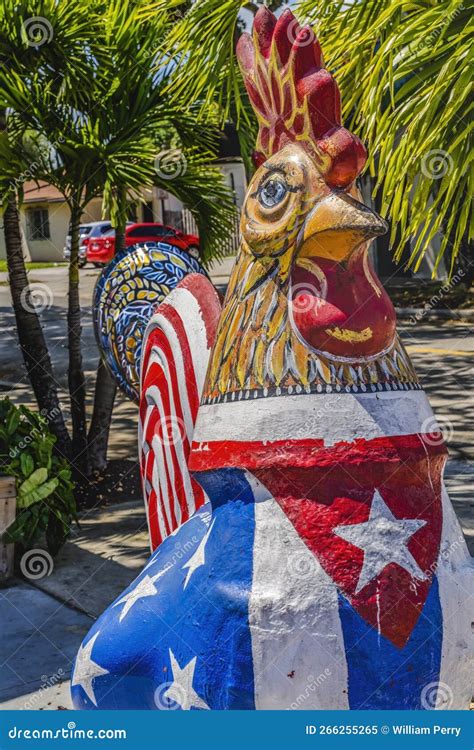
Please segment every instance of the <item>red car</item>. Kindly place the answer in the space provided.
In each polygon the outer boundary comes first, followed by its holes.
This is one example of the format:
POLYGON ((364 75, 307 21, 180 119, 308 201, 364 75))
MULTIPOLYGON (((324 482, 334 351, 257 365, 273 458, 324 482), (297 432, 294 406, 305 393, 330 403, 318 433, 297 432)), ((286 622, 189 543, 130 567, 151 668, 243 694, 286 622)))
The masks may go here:
MULTIPOLYGON (((158 223, 131 223, 126 226, 125 237, 127 248, 137 243, 152 242, 168 242, 186 251, 195 258, 199 257, 199 237, 187 234, 168 226, 158 223)), ((87 246, 87 261, 97 266, 109 263, 115 255, 115 230, 112 229, 101 237, 91 239, 87 246)))

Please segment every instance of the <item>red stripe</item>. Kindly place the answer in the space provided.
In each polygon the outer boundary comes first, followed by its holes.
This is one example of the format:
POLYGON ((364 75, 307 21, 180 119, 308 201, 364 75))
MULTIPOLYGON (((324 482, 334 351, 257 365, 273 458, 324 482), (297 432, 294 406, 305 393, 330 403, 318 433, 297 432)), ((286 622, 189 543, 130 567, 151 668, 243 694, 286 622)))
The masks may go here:
MULTIPOLYGON (((162 541, 162 537, 159 526, 157 511, 157 496, 153 486, 148 497, 148 518, 150 533, 150 538, 152 549, 153 549, 162 541)), ((153 465, 153 460, 149 461, 145 460, 145 468, 148 473, 148 464, 153 465)), ((148 456, 152 457, 149 452, 148 456)))
MULTIPOLYGON (((160 415, 156 408, 156 414, 150 415, 147 432, 144 437, 151 446, 150 437, 157 433, 157 424, 167 417, 176 417, 186 429, 177 379, 177 372, 173 349, 165 333, 161 328, 157 327, 150 334, 147 340, 147 369, 142 385, 142 401, 146 403, 146 395, 149 387, 153 386, 158 389, 163 403, 163 414, 160 415), (149 353, 154 349, 158 349, 164 357, 170 370, 170 383, 165 372, 160 364, 156 362, 149 364, 149 353), (174 410, 172 410, 169 394, 170 387, 174 401, 174 410)), ((169 508, 169 514, 171 518, 171 527, 168 526, 167 519, 168 513, 164 513, 168 534, 179 526, 175 513, 173 491, 174 487, 181 510, 181 523, 188 519, 190 514, 190 500, 195 507, 199 507, 198 503, 202 504, 205 494, 200 490, 200 497, 194 498, 189 498, 184 484, 183 471, 188 471, 187 466, 182 467, 179 460, 173 442, 168 445, 173 465, 175 478, 172 484, 166 454, 164 454, 164 465, 167 483, 169 508)), ((187 463, 190 451, 190 445, 187 430, 182 433, 182 444, 184 459, 187 463)), ((192 418, 197 412, 198 404, 196 383, 193 388, 188 387, 187 394, 190 399, 194 393, 194 407, 190 403, 192 418)), ((183 337, 185 333, 183 328, 180 339, 185 367, 189 363, 191 355, 189 345, 183 346, 183 337)), ((179 326, 176 318, 173 323, 176 330, 179 326)), ((164 499, 156 498, 160 502, 164 510, 164 499)), ((194 368, 188 367, 192 372, 194 377, 194 368)), ((167 317, 171 317, 168 310, 166 310, 167 317)), ((181 333, 177 331, 178 337, 181 333)))
MULTIPOLYGON (((145 437, 151 448, 152 453, 154 453, 151 441, 156 435, 162 444, 163 460, 167 485, 169 508, 165 514, 165 520, 168 514, 171 518, 171 526, 168 530, 168 534, 177 527, 173 496, 167 456, 165 452, 166 446, 170 454, 175 473, 175 486, 179 480, 181 485, 177 488, 178 499, 181 505, 179 494, 182 484, 182 477, 173 442, 170 442, 168 446, 163 445, 163 437, 167 438, 163 433, 163 419, 175 417, 184 423, 180 401, 176 399, 176 374, 173 361, 167 360, 170 371, 171 383, 167 381, 165 373, 161 366, 155 362, 150 367, 147 374, 150 378, 154 386, 158 389, 162 402, 162 412, 155 406, 151 412, 145 437), (175 404, 175 411, 171 412, 171 403, 167 387, 171 387, 175 404), (167 384, 160 388, 160 382, 167 384)), ((145 381, 143 394, 146 399, 148 388, 145 381)), ((184 453, 189 452, 189 444, 183 448, 184 453)), ((161 502, 164 509, 164 500, 161 502)))
MULTIPOLYGON (((146 477, 153 487, 153 471, 156 461, 156 457, 153 449, 151 445, 152 440, 157 431, 155 428, 157 421, 161 418, 157 409, 153 409, 151 413, 149 422, 150 428, 148 434, 150 449, 146 466, 146 477)), ((154 488, 157 504, 159 501, 161 508, 165 526, 166 534, 170 534, 173 529, 173 517, 171 514, 171 524, 168 520, 169 513, 164 508, 164 504, 160 496, 156 493, 156 489, 154 488)), ((156 514, 156 521, 158 524, 158 515, 156 514)))
POLYGON ((177 288, 182 288, 187 289, 197 302, 205 328, 207 347, 210 351, 214 343, 221 311, 221 305, 218 294, 216 290, 208 278, 201 274, 189 274, 180 282, 177 288))
MULTIPOLYGON (((145 339, 142 360, 142 380, 140 410, 141 423, 144 428, 148 407, 145 395, 152 385, 159 390, 163 406, 163 415, 155 407, 149 417, 146 434, 142 437, 149 443, 151 453, 141 462, 142 486, 146 499, 145 482, 147 477, 151 484, 155 456, 151 444, 153 436, 159 429, 159 419, 176 416, 184 426, 182 445, 185 466, 181 466, 173 442, 168 445, 175 476, 173 484, 181 510, 181 523, 187 520, 192 512, 205 502, 205 493, 196 480, 189 476, 193 497, 189 496, 185 489, 183 473, 188 471, 187 465, 190 452, 190 443, 199 405, 200 395, 198 391, 194 363, 185 324, 176 309, 166 301, 157 307, 154 315, 162 315, 173 328, 178 341, 172 344, 160 324, 153 328, 145 339), (178 348, 181 352, 183 363, 183 371, 192 422, 192 427, 189 434, 184 420, 176 366, 176 353, 178 348), (158 348, 167 362, 170 372, 169 381, 161 365, 155 362, 150 367, 150 357, 154 348, 158 348), (174 400, 175 410, 171 413, 169 387, 174 400)), ((200 274, 190 274, 178 286, 187 289, 197 302, 205 328, 208 350, 212 346, 216 332, 221 308, 217 294, 210 281, 200 274)), ((178 527, 174 505, 169 459, 164 452, 164 464, 170 507, 171 529, 167 521, 168 514, 164 512, 163 499, 152 490, 148 499, 148 512, 152 547, 156 548, 162 539, 158 521, 157 506, 159 502, 163 512, 166 535, 178 527)))
MULTIPOLYGON (((187 463, 190 451, 190 438, 193 436, 188 436, 188 432, 184 417, 178 384, 176 368, 173 351, 167 338, 165 338, 163 332, 157 330, 158 341, 155 339, 152 345, 155 349, 159 348, 164 355, 170 369, 171 380, 171 384, 167 382, 167 378, 166 374, 160 365, 155 362, 150 371, 150 377, 151 383, 159 389, 163 401, 164 415, 171 418, 175 416, 179 419, 184 429, 182 433, 182 441, 184 457, 187 463), (172 413, 170 400, 168 395, 168 391, 170 384, 173 396, 175 411, 172 413), (164 383, 165 387, 160 387, 160 382, 164 383), (157 369, 159 374, 155 374, 157 369)), ((177 456, 174 450, 174 445, 172 444, 173 450, 173 458, 175 465, 175 472, 178 476, 182 474, 181 468, 177 462, 177 456)), ((184 506, 180 498, 180 504, 182 512, 188 512, 187 502, 184 506)))
POLYGON ((256 442, 238 441, 213 441, 202 443, 193 442, 189 465, 192 472, 228 467, 243 467, 251 469, 279 466, 307 467, 316 466, 330 466, 344 462, 349 463, 359 463, 369 460, 379 462, 388 462, 392 460, 404 460, 448 453, 444 443, 440 442, 439 433, 374 438, 370 440, 359 438, 351 442, 341 442, 325 447, 323 439, 309 439, 256 442))
MULTIPOLYGON (((199 406, 199 397, 197 390, 196 378, 192 356, 187 337, 187 334, 181 319, 176 310, 168 304, 163 303, 160 308, 160 314, 165 316, 172 325, 175 330, 181 350, 184 368, 184 375, 188 393, 188 399, 194 424, 199 406)), ((166 341, 174 361, 174 354, 172 350, 168 339, 166 337, 166 341)), ((150 338, 151 338, 155 331, 151 331, 150 338)))

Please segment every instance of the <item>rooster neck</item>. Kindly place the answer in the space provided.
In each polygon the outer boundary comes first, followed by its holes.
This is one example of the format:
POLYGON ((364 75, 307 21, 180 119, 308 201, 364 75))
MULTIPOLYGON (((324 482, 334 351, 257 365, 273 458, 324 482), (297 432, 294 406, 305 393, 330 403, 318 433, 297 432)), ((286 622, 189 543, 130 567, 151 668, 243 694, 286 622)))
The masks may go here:
POLYGON ((262 281, 253 288, 247 284, 255 259, 242 249, 237 258, 230 280, 207 373, 202 402, 206 403, 293 393, 329 392, 333 391, 360 392, 371 390, 414 389, 420 386, 409 358, 396 334, 391 338, 389 347, 373 356, 354 358, 335 356, 316 351, 306 344, 295 329, 290 312, 290 279, 281 280, 271 270, 261 269, 262 281))

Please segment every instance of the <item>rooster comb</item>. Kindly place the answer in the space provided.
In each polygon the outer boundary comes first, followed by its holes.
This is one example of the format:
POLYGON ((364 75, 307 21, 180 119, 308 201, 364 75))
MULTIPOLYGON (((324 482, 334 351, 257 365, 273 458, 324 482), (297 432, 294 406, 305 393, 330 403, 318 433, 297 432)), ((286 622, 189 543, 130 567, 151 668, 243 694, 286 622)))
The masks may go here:
POLYGON ((363 168, 366 160, 366 151, 361 141, 341 125, 339 88, 331 73, 325 69, 320 45, 312 29, 308 26, 301 27, 289 8, 277 19, 266 6, 262 6, 255 16, 252 36, 245 33, 240 37, 237 47, 237 55, 247 91, 259 124, 259 130, 254 160, 257 166, 291 142, 297 142, 315 158, 327 184, 333 187, 344 188, 351 184, 363 168))

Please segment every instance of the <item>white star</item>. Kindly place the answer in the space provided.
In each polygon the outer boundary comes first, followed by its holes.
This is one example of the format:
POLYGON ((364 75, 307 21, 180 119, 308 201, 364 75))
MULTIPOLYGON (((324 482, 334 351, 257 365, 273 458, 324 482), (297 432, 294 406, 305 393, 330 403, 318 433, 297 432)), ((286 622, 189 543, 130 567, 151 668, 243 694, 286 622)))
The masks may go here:
POLYGON ((98 676, 109 674, 109 671, 103 668, 91 659, 92 650, 99 633, 98 631, 88 642, 85 646, 81 645, 77 655, 71 685, 81 687, 91 702, 97 707, 93 686, 93 680, 98 676))
POLYGON ((402 567, 414 577, 420 580, 424 580, 428 577, 421 569, 407 547, 408 540, 422 527, 426 524, 426 520, 410 519, 396 519, 383 500, 379 492, 375 490, 368 521, 362 523, 345 526, 339 526, 334 529, 334 533, 353 545, 363 550, 364 554, 363 564, 355 593, 358 593, 371 581, 390 563, 395 563, 402 567))
POLYGON ((167 569, 164 569, 154 576, 152 577, 146 575, 137 585, 137 586, 126 594, 113 605, 114 606, 125 603, 125 605, 119 616, 119 622, 122 621, 130 610, 138 600, 147 597, 153 596, 159 592, 154 583, 165 573, 167 569))
POLYGON ((169 653, 173 678, 172 683, 162 695, 179 704, 183 710, 189 710, 192 706, 203 709, 209 709, 209 707, 205 702, 195 691, 193 687, 194 674, 197 657, 193 657, 182 669, 180 666, 170 648, 169 653))
POLYGON ((205 564, 205 548, 213 527, 215 519, 214 519, 195 552, 189 560, 183 565, 183 569, 188 567, 188 572, 185 579, 183 588, 185 589, 194 571, 205 564))

